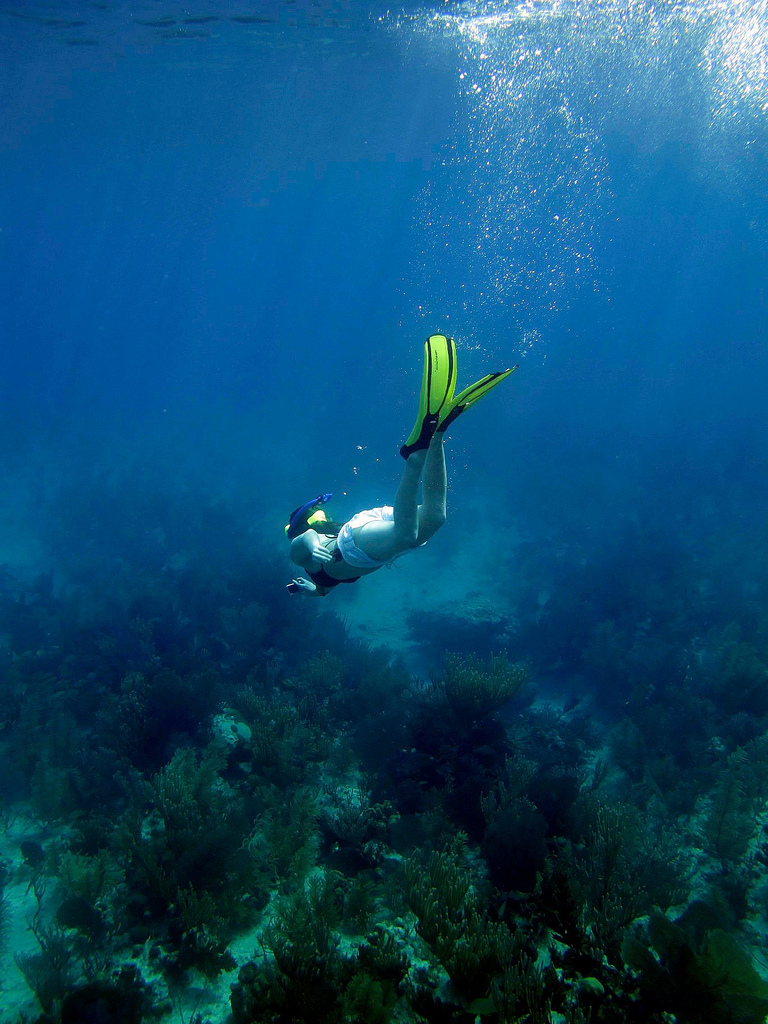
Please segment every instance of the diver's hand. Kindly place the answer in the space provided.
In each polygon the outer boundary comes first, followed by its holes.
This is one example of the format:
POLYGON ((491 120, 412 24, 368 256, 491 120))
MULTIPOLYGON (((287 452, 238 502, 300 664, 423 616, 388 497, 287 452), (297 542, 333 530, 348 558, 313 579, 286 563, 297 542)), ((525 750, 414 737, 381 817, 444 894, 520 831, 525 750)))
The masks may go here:
POLYGON ((332 561, 332 556, 327 549, 327 548, 319 544, 315 548, 312 553, 313 562, 316 563, 312 568, 319 568, 324 564, 332 561))
POLYGON ((313 582, 302 577, 298 577, 293 579, 291 584, 288 585, 288 589, 291 594, 300 593, 313 594, 316 592, 317 588, 313 582))

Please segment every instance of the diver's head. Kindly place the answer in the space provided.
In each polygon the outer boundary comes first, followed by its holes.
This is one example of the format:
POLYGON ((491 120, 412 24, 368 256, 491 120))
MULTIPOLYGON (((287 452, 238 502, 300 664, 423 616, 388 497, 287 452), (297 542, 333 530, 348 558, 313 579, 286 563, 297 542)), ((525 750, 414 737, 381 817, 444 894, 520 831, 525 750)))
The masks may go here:
POLYGON ((291 513, 288 523, 285 527, 285 532, 288 539, 292 541, 308 530, 315 528, 319 532, 324 532, 323 525, 328 522, 327 517, 319 506, 332 499, 332 493, 325 493, 298 507, 291 513))

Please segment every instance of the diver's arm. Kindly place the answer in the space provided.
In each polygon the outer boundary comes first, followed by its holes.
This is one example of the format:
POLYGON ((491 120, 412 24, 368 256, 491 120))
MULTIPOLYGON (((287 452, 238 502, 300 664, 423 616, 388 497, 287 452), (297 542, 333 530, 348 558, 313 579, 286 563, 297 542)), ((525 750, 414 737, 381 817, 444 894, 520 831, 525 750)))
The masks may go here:
POLYGON ((303 594, 307 596, 324 597, 329 592, 326 588, 319 586, 313 582, 302 577, 296 577, 287 587, 289 593, 296 594, 303 594))
MULTIPOLYGON (((291 546, 291 560, 310 574, 320 571, 324 564, 332 560, 331 556, 315 531, 307 530, 304 534, 294 540, 291 546)), ((325 596, 328 590, 303 577, 296 577, 288 586, 289 592, 293 594, 301 593, 311 596, 325 596)))
POLYGON ((302 566, 311 571, 317 571, 321 570, 323 566, 332 560, 332 556, 317 534, 313 531, 308 531, 306 535, 309 545, 311 553, 311 565, 307 566, 302 566))

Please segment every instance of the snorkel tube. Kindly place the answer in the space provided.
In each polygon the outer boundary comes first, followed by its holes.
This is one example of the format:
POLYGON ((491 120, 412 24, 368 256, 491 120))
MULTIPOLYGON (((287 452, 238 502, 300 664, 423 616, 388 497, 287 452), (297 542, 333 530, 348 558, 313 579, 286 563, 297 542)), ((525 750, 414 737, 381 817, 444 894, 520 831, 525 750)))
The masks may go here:
POLYGON ((307 524, 305 518, 307 515, 332 498, 332 493, 328 492, 320 495, 302 505, 291 514, 289 522, 285 528, 285 532, 288 539, 292 540, 307 528, 307 524))

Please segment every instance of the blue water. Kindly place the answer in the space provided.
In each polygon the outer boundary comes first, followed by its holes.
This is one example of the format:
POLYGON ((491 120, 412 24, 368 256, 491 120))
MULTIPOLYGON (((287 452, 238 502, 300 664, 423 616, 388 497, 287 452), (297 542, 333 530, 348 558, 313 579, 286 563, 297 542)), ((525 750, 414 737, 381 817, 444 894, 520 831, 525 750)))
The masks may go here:
MULTIPOLYGON (((673 820, 710 795, 730 753, 768 729, 765 709, 750 688, 730 705, 706 671, 728 645, 727 623, 757 652, 741 679, 762 679, 768 659, 768 454, 768 1, 412 3, 397 7, 335 2, 145 3, 2 3, 0 11, 0 591, 0 699, 0 754, 10 802, 40 799, 37 768, 18 753, 40 741, 40 762, 55 768, 68 750, 113 750, 101 733, 135 671, 166 692, 168 668, 189 688, 168 686, 168 725, 125 756, 148 781, 186 744, 202 750, 214 711, 256 676, 292 699, 298 666, 327 647, 347 658, 335 609, 364 624, 371 644, 389 644, 423 678, 437 669, 457 621, 413 618, 413 609, 464 616, 471 627, 455 645, 484 657, 504 646, 511 659, 527 661, 544 695, 579 689, 600 713, 630 705, 647 741, 666 733, 643 717, 665 686, 713 689, 693 754, 674 748, 676 782, 655 774, 673 820), (397 454, 414 421, 424 337, 439 330, 457 339, 460 384, 517 363, 517 373, 455 425, 448 443, 449 521, 425 551, 409 554, 405 594, 383 572, 299 612, 282 591, 290 576, 282 531, 288 512, 318 492, 334 491, 334 519, 392 500, 404 464, 397 454), (478 594, 508 619, 505 631, 481 608, 485 641, 475 635, 478 594), (698 789, 680 780, 704 752, 711 770, 698 789), (71 721, 77 741, 50 738, 40 723, 71 721), (194 673, 203 665, 220 675, 210 694, 194 673), (385 609, 406 632, 385 632, 385 609), (82 695, 62 712, 61 692, 82 695)), ((373 764, 370 786, 408 815, 389 749, 373 764)), ((117 820, 131 799, 101 792, 107 819, 117 820)), ((63 804, 58 823, 84 813, 76 797, 63 804)), ((604 739, 584 726, 582 741, 595 756, 604 739)), ((354 733, 352 712, 332 723, 354 733)), ((380 706, 370 694, 360 721, 380 706)))
POLYGON ((151 461, 164 440, 182 461, 195 461, 203 445, 210 463, 257 478, 265 496, 293 507, 308 488, 373 491, 397 480, 396 447, 410 427, 422 338, 431 330, 449 330, 459 342, 462 378, 522 360, 519 376, 465 428, 466 486, 486 492, 488 505, 517 504, 531 488, 546 487, 542 518, 575 501, 585 471, 600 491, 627 493, 652 487, 660 464, 674 461, 681 503, 696 504, 700 489, 761 488, 766 329, 765 54, 762 5, 617 5, 418 6, 401 11, 345 6, 208 7, 202 12, 127 5, 4 7, 2 31, 1 381, 5 447, 49 446, 61 468, 75 450, 132 445, 151 461), (355 480, 352 470, 358 443, 366 448, 355 480))

